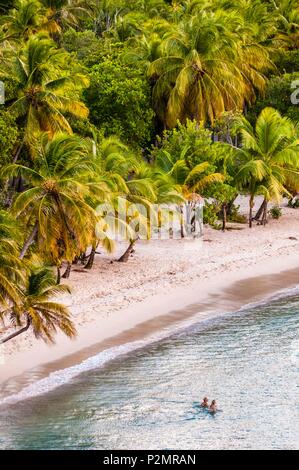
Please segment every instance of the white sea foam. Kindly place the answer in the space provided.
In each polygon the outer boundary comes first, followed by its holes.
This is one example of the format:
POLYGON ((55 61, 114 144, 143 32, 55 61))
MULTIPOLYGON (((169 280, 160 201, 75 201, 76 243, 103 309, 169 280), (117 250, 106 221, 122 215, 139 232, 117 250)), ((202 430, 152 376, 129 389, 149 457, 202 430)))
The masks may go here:
POLYGON ((223 321, 223 317, 230 318, 234 316, 243 315, 248 311, 258 306, 265 305, 282 298, 291 296, 299 293, 299 286, 294 288, 281 290, 274 295, 262 301, 246 304, 237 311, 233 312, 226 312, 218 313, 211 317, 207 318, 200 318, 197 314, 185 321, 164 329, 160 332, 145 339, 132 342, 107 349, 89 358, 78 364, 65 369, 58 370, 52 373, 48 376, 33 383, 23 389, 19 392, 4 398, 0 401, 0 406, 13 404, 17 402, 42 395, 52 391, 59 387, 68 383, 76 377, 85 372, 101 368, 111 361, 117 358, 167 338, 173 335, 187 330, 196 326, 197 332, 200 328, 205 329, 214 324, 223 321))

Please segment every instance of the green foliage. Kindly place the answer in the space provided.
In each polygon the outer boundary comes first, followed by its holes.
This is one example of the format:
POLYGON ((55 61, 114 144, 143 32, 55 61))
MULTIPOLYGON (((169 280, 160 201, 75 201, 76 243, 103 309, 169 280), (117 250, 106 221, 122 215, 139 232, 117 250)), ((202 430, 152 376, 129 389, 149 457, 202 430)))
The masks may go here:
POLYGON ((154 83, 153 94, 153 100, 158 116, 165 125, 170 128, 174 127, 178 119, 183 122, 188 118, 195 119, 199 122, 213 123, 214 119, 219 118, 224 111, 236 111, 244 108, 245 103, 251 103, 255 97, 256 90, 263 91, 266 82, 264 74, 272 68, 268 47, 248 29, 247 19, 240 12, 230 11, 226 8, 210 11, 206 4, 198 2, 190 15, 184 15, 178 23, 173 25, 165 36, 161 47, 162 53, 160 57, 152 62, 149 67, 149 74, 154 83))
POLYGON ((289 200, 288 205, 290 207, 294 208, 298 208, 299 206, 299 200, 297 197, 293 203, 293 200, 291 199, 289 200))
POLYGON ((163 155, 165 151, 172 155, 175 160, 179 159, 182 153, 186 148, 188 149, 187 164, 190 168, 207 160, 212 165, 214 164, 217 157, 219 147, 212 142, 210 131, 198 125, 195 121, 187 120, 186 124, 177 123, 177 127, 171 130, 164 131, 162 137, 157 137, 157 146, 152 147, 151 154, 152 161, 163 160, 163 155))
POLYGON ((74 258, 85 253, 91 245, 95 253, 98 243, 111 252, 115 243, 107 234, 115 222, 134 237, 127 220, 123 221, 112 209, 108 222, 97 207, 115 207, 119 198, 125 207, 134 211, 133 217, 148 237, 148 217, 135 209, 134 204, 143 204, 149 214, 154 203, 179 204, 186 200, 193 201, 199 193, 208 199, 204 208, 204 222, 220 229, 219 219, 244 222, 233 203, 237 190, 250 196, 250 215, 256 193, 263 195, 266 202, 296 193, 299 186, 298 129, 291 121, 299 121, 298 106, 290 105, 291 83, 299 78, 299 15, 298 0, 267 1, 263 0, 100 0, 18 0, 4 2, 0 0, 0 79, 5 82, 6 102, 0 109, 0 148, 1 196, 10 210, 0 212, 0 317, 9 319, 23 331, 30 328, 37 337, 52 341, 57 328, 73 337, 74 330, 65 307, 53 303, 47 296, 59 291, 54 274, 45 264, 49 262, 59 268, 66 260, 70 269, 74 258), (243 118, 243 109, 249 110, 248 121, 243 118), (36 264, 37 253, 42 259, 36 264))
POLYGON ((203 223, 209 225, 213 228, 219 230, 221 229, 221 224, 219 223, 219 219, 218 215, 219 211, 219 207, 217 203, 212 203, 206 202, 203 209, 203 223))
POLYGON ((57 49, 55 42, 42 35, 31 37, 26 44, 20 51, 16 51, 7 62, 7 70, 0 74, 10 78, 16 83, 15 94, 11 100, 7 103, 10 111, 15 113, 19 119, 19 123, 24 129, 26 143, 30 145, 39 131, 49 132, 51 136, 60 131, 72 132, 69 124, 63 114, 68 113, 78 117, 87 117, 88 111, 84 104, 79 100, 82 88, 88 85, 88 80, 81 72, 73 61, 68 58, 66 52, 57 49))
POLYGON ((299 50, 297 49, 295 50, 286 51, 284 50, 279 52, 278 57, 276 61, 276 65, 278 69, 282 74, 289 73, 294 73, 299 71, 299 50))
POLYGON ((117 135, 133 147, 143 147, 147 145, 153 136, 153 122, 154 114, 150 106, 150 90, 147 82, 139 71, 125 65, 107 60, 91 69, 90 78, 90 86, 84 95, 86 103, 90 111, 90 121, 104 132, 105 136, 113 135, 117 135))
MULTIPOLYGON (((0 171, 6 165, 11 162, 15 147, 17 143, 20 133, 19 129, 17 125, 15 116, 11 113, 5 110, 3 106, 0 106, 0 171)), ((7 187, 5 179, 0 179, 0 208, 4 206, 7 195, 7 187)))
POLYGON ((245 215, 240 213, 239 210, 240 206, 238 206, 234 204, 233 204, 229 206, 229 208, 228 217, 227 217, 230 222, 233 222, 243 224, 247 223, 247 218, 245 215))
POLYGON ((294 91, 291 84, 296 81, 299 83, 299 72, 286 74, 280 76, 271 78, 268 82, 264 98, 257 101, 255 105, 250 108, 248 115, 248 119, 253 123, 262 110, 266 107, 271 107, 278 110, 282 114, 287 116, 296 122, 299 121, 299 105, 292 104, 291 99, 291 95, 294 91))
POLYGON ((12 8, 14 4, 14 0, 1 0, 0 3, 0 13, 6 13, 12 8))
POLYGON ((279 201, 283 195, 289 195, 297 189, 299 185, 299 167, 298 163, 299 149, 299 142, 297 138, 297 130, 291 120, 286 117, 282 117, 280 113, 272 108, 264 108, 258 117, 254 128, 244 117, 239 122, 239 130, 241 134, 242 143, 242 147, 234 151, 234 161, 235 165, 238 169, 235 175, 235 184, 239 190, 250 195, 249 210, 249 223, 251 228, 252 222, 252 210, 255 196, 259 194, 264 196, 266 202, 272 200, 279 201))
POLYGON ((205 192, 205 196, 214 199, 219 205, 220 206, 223 204, 227 204, 235 199, 237 195, 237 191, 236 188, 225 183, 217 183, 210 185, 205 192))
POLYGON ((75 54, 78 60, 82 62, 85 66, 90 67, 100 62, 105 50, 103 50, 103 41, 98 38, 93 31, 88 30, 84 31, 77 31, 73 29, 69 29, 64 33, 62 41, 63 43, 63 47, 70 53, 75 54))
POLYGON ((279 219, 282 215, 282 211, 280 207, 276 205, 271 208, 269 212, 270 212, 271 217, 274 219, 279 219))
POLYGON ((11 161, 12 154, 13 150, 18 138, 19 134, 19 130, 16 121, 16 116, 4 108, 0 106, 0 159, 0 169, 5 165, 11 161))

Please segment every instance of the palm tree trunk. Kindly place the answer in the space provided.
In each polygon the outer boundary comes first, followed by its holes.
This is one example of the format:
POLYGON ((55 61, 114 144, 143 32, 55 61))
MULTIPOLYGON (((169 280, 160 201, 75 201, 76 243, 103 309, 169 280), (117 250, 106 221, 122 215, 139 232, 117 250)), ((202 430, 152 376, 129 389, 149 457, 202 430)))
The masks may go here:
POLYGON ((19 259, 23 259, 32 243, 33 243, 37 235, 38 231, 38 222, 36 222, 33 229, 31 233, 25 242, 20 254, 19 259))
POLYGON ((79 262, 80 260, 81 265, 84 265, 85 263, 86 258, 87 260, 86 252, 82 252, 79 257, 79 262))
POLYGON ((57 282, 56 280, 57 285, 60 285, 61 281, 61 266, 57 266, 57 282))
POLYGON ((69 261, 67 264, 67 267, 63 275, 62 274, 62 278, 67 279, 70 277, 70 276, 72 265, 69 261))
POLYGON ((222 214, 223 218, 222 227, 222 231, 225 231, 226 230, 227 214, 227 205, 225 202, 222 206, 222 214))
POLYGON ((181 204, 180 206, 180 230, 181 238, 185 238, 184 227, 184 217, 183 208, 181 204))
POLYGON ((265 201, 264 210, 263 212, 262 223, 264 227, 267 223, 267 208, 268 204, 266 200, 265 201))
POLYGON ((134 246, 138 239, 133 239, 135 240, 131 240, 130 244, 126 251, 124 253, 118 260, 118 262, 127 262, 129 258, 129 257, 132 252, 134 248, 134 246))
POLYGON ((249 228, 252 228, 252 219, 254 203, 254 195, 250 195, 249 208, 249 228))
POLYGON ((0 340, 0 344, 3 344, 14 338, 27 331, 29 328, 31 324, 30 318, 28 318, 27 321, 26 326, 22 328, 16 332, 13 333, 5 338, 0 340))
POLYGON ((232 210, 234 203, 238 196, 238 194, 236 194, 236 195, 232 200, 227 203, 227 207, 226 211, 227 215, 231 215, 232 210))
POLYGON ((24 144, 24 139, 17 148, 17 149, 13 158, 13 163, 16 163, 19 157, 24 144))
POLYGON ((98 245, 94 244, 92 246, 91 252, 88 258, 88 261, 84 268, 85 269, 92 269, 94 262, 97 246, 98 245))
POLYGON ((258 221, 262 215, 264 211, 264 208, 266 203, 266 199, 264 199, 254 218, 254 220, 258 221))

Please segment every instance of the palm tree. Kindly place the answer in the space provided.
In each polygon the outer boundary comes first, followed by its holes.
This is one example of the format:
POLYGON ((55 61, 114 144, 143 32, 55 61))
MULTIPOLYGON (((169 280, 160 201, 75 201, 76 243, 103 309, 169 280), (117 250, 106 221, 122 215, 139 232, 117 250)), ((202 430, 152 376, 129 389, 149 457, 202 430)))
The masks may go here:
POLYGON ((137 36, 129 39, 127 42, 128 49, 124 56, 125 60, 132 64, 137 63, 141 63, 145 70, 147 70, 151 63, 160 58, 162 53, 161 46, 163 42, 162 36, 165 34, 165 26, 169 31, 170 23, 163 23, 164 29, 163 34, 160 30, 156 31, 155 30, 157 26, 157 21, 151 21, 150 23, 151 27, 148 33, 144 27, 143 36, 137 36))
POLYGON ((194 165, 190 164, 190 150, 189 146, 185 146, 182 151, 178 159, 163 149, 163 152, 158 154, 156 161, 156 166, 172 178, 176 186, 181 188, 181 193, 187 196, 193 193, 197 193, 201 191, 210 184, 218 182, 223 182, 225 178, 223 174, 214 171, 214 168, 210 162, 202 162, 194 165))
POLYGON ((235 150, 234 161, 238 168, 235 178, 236 184, 242 192, 246 192, 250 194, 249 205, 249 226, 252 227, 252 217, 255 195, 262 194, 265 199, 263 215, 263 223, 266 224, 267 210, 267 203, 271 200, 279 201, 283 195, 289 194, 288 188, 295 185, 299 188, 299 143, 293 123, 288 118, 280 116, 280 113, 272 108, 265 108, 259 116, 254 129, 244 117, 238 123, 238 128, 241 134, 242 144, 242 148, 235 150))
MULTIPOLYGON (((97 219, 95 212, 85 199, 91 192, 97 193, 98 189, 97 185, 91 181, 93 174, 93 164, 88 156, 90 146, 77 136, 69 136, 65 134, 58 134, 50 141, 47 135, 43 135, 35 149, 35 156, 32 168, 17 164, 8 165, 3 171, 4 175, 14 175, 24 177, 30 186, 17 196, 13 206, 13 213, 17 218, 21 217, 24 222, 29 234, 21 252, 21 259, 25 256, 31 244, 37 242, 41 251, 47 259, 51 260, 59 265, 63 258, 71 262, 76 254, 79 254, 89 246, 97 219)), ((102 189, 99 196, 103 196, 104 189, 102 189)))
POLYGON ((222 182, 225 180, 225 176, 219 172, 215 172, 215 168, 209 161, 197 163, 192 162, 192 153, 189 146, 185 145, 180 153, 179 157, 170 154, 168 151, 164 150, 158 153, 155 163, 157 170, 163 173, 172 180, 173 189, 175 192, 183 195, 184 199, 178 200, 178 208, 180 216, 181 234, 182 239, 185 236, 184 231, 184 225, 183 204, 188 200, 192 206, 193 201, 197 201, 202 191, 210 185, 217 182, 222 182))
MULTIPOLYGON (((103 139, 96 155, 98 173, 109 182, 112 191, 108 206, 103 205, 103 212, 107 212, 104 218, 107 225, 113 227, 121 235, 129 240, 129 247, 118 261, 127 261, 135 243, 140 238, 147 238, 151 237, 150 228, 150 221, 156 218, 154 204, 174 202, 182 202, 183 198, 179 193, 171 178, 161 171, 148 165, 137 155, 132 153, 127 146, 114 137, 103 139)), ((95 242, 87 266, 89 269, 92 265, 97 244, 95 242)), ((97 230, 101 237, 100 243, 107 242, 107 232, 97 230)), ((108 247, 112 246, 110 241, 108 247)))
POLYGON ((5 32, 7 38, 14 41, 28 40, 30 36, 44 29, 46 29, 43 23, 41 13, 41 5, 35 0, 17 0, 15 3, 15 8, 9 11, 7 15, 2 16, 0 19, 0 23, 4 32, 5 32))
POLYGON ((218 10, 214 12, 204 12, 186 19, 178 24, 175 32, 171 31, 165 38, 162 46, 164 50, 163 56, 152 63, 149 68, 149 75, 155 82, 153 90, 153 98, 156 111, 161 120, 170 128, 176 126, 177 120, 184 121, 188 118, 196 119, 198 123, 207 121, 211 122, 225 111, 234 110, 242 110, 245 104, 254 100, 256 90, 262 91, 265 85, 265 78, 262 72, 270 67, 269 55, 264 47, 254 44, 250 36, 249 40, 238 32, 245 28, 241 17, 235 13, 218 10))
POLYGON ((283 46, 289 49, 297 50, 299 46, 299 8, 297 0, 282 0, 278 1, 272 0, 272 3, 274 7, 274 11, 277 13, 278 21, 278 25, 277 27, 278 31, 276 37, 278 44, 283 46))
POLYGON ((23 292, 21 304, 17 308, 13 308, 8 312, 0 313, 1 316, 9 316, 11 323, 15 328, 20 327, 15 331, 4 338, 0 339, 0 344, 6 343, 16 337, 30 329, 32 330, 36 338, 41 339, 46 342, 54 343, 55 334, 59 331, 63 332, 67 337, 72 338, 76 335, 76 330, 71 320, 68 308, 61 304, 51 300, 53 297, 63 293, 69 293, 70 291, 66 285, 57 285, 55 277, 51 268, 47 267, 38 267, 33 269, 28 277, 25 288, 23 292))
MULTIPOLYGON (((133 230, 130 225, 134 224, 141 232, 147 224, 146 216, 138 210, 138 205, 142 205, 146 211, 150 210, 151 204, 156 200, 156 196, 150 175, 144 171, 146 165, 135 155, 131 153, 127 146, 114 137, 110 137, 103 140, 99 149, 97 157, 97 163, 98 171, 110 184, 112 192, 109 202, 109 209, 104 218, 106 224, 111 225, 117 234, 129 239, 129 247, 119 261, 127 261, 132 249, 138 238, 138 234, 133 230)), ((105 245, 110 249, 113 247, 112 241, 108 239, 105 231, 98 228, 97 233, 98 241, 105 245)), ((93 259, 96 245, 94 244, 91 254, 93 259)), ((86 266, 90 268, 90 262, 86 266)))
POLYGON ((21 294, 20 287, 23 283, 25 278, 25 269, 18 257, 19 253, 18 239, 20 239, 20 233, 16 226, 16 222, 12 216, 5 211, 0 210, 0 311, 4 308, 11 304, 18 305, 20 301, 21 294))
POLYGON ((129 10, 127 9, 124 1, 120 1, 116 2, 113 0, 104 0, 100 2, 97 2, 93 12, 94 20, 94 32, 99 36, 106 36, 112 32, 115 26, 117 19, 120 15, 125 15, 129 10))
POLYGON ((85 17, 92 11, 93 7, 93 2, 88 1, 84 0, 39 0, 45 10, 45 15, 48 21, 48 23, 52 25, 52 31, 55 33, 60 33, 68 28, 77 28, 81 19, 85 17))
MULTIPOLYGON (((8 103, 9 108, 16 113, 25 130, 24 143, 31 145, 34 141, 36 134, 41 131, 47 132, 50 136, 59 131, 72 133, 71 127, 65 116, 66 112, 77 117, 87 117, 88 109, 78 99, 81 87, 88 83, 85 77, 66 67, 67 54, 61 50, 57 50, 54 42, 46 38, 37 36, 30 39, 18 55, 14 57, 5 72, 5 76, 15 81, 17 90, 15 98, 8 103)), ((20 146, 14 157, 14 162, 18 157, 20 151, 20 146)))

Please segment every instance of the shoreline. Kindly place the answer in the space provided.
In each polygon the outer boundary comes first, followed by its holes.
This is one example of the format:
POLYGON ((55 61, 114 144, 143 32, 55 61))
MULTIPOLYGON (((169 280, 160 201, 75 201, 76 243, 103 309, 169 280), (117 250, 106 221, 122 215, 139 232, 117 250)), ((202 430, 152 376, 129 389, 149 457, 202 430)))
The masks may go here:
MULTIPOLYGON (((295 236, 299 231, 299 211, 285 209, 281 221, 272 221, 265 227, 243 228, 223 233, 205 228, 203 240, 164 240, 138 243, 136 252, 127 264, 112 262, 119 254, 98 256, 93 270, 87 272, 82 269, 75 269, 69 282, 73 290, 73 295, 58 299, 70 306, 78 332, 77 338, 72 341, 58 334, 55 345, 50 346, 36 340, 28 333, 14 341, 9 342, 0 355, 0 398, 17 392, 56 371, 73 366, 100 352, 116 346, 147 338, 152 334, 183 323, 193 317, 198 321, 207 319, 225 312, 233 312, 246 305, 265 300, 282 289, 291 288, 299 284, 299 241, 295 236)), ((125 246, 119 246, 120 253, 125 246)))
MULTIPOLYGON (((223 317, 230 314, 251 308, 262 303, 266 303, 277 298, 277 296, 289 296, 291 289, 299 286, 298 276, 299 268, 299 263, 295 262, 295 267, 273 273, 274 264, 272 262, 264 266, 264 273, 259 276, 254 275, 236 280, 233 274, 231 283, 223 282, 220 292, 220 278, 217 283, 217 294, 210 284, 210 289, 206 291, 206 298, 197 301, 193 297, 193 302, 185 305, 181 298, 172 298, 173 309, 166 313, 166 306, 164 302, 162 309, 164 313, 152 317, 145 321, 134 324, 114 335, 106 337, 96 343, 88 343, 93 339, 84 335, 85 347, 68 354, 64 348, 57 350, 57 358, 53 361, 41 362, 39 357, 33 367, 15 376, 9 376, 0 387, 0 402, 19 393, 42 380, 50 377, 54 373, 63 375, 67 370, 80 365, 102 353, 124 346, 125 348, 116 355, 107 359, 103 364, 94 365, 88 370, 103 366, 112 361, 133 351, 162 340, 195 324, 223 317), (160 332, 159 337, 152 335, 160 332), (174 309, 174 304, 181 306, 174 309), (126 346, 133 346, 127 350, 126 346), (263 286, 262 290, 257 286, 263 286)), ((51 389, 41 390, 33 396, 40 395, 67 383, 67 381, 58 383, 51 389)), ((283 264, 294 265, 289 258, 283 258, 283 264)), ((134 309, 123 311, 124 315, 132 315, 134 309)), ((78 370, 73 377, 79 375, 85 370, 78 370)), ((160 302, 165 300, 160 298, 154 299, 153 306, 156 300, 160 302)), ((31 398, 29 394, 22 399, 31 398)), ((84 333, 90 333, 89 327, 84 333)), ((94 329, 95 325, 91 324, 90 328, 94 329)))

